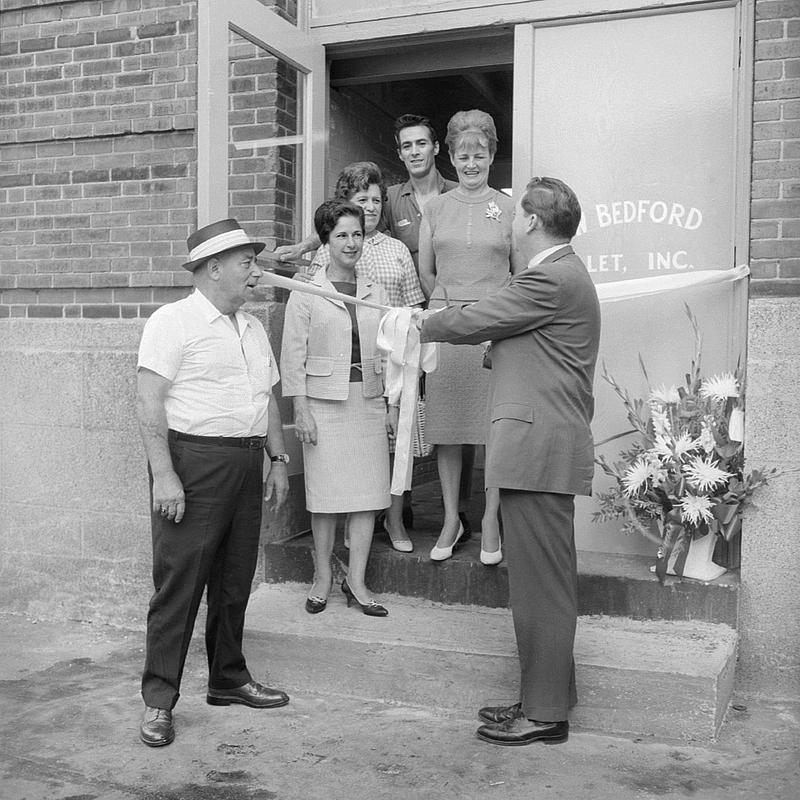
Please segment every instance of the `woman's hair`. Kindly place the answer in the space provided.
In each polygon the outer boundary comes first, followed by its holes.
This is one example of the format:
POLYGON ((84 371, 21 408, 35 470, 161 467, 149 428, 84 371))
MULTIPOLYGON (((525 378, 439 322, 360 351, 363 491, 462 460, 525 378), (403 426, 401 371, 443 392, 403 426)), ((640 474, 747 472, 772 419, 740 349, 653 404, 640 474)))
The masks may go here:
POLYGON ((314 223, 316 231, 322 244, 327 244, 331 233, 342 217, 350 216, 358 219, 363 234, 365 229, 364 214, 363 209, 356 205, 340 199, 333 199, 323 202, 316 210, 314 216, 314 223))
POLYGON ((453 115, 448 123, 445 142, 451 155, 461 146, 475 144, 486 147, 491 155, 496 154, 498 141, 495 124, 491 116, 487 113, 477 109, 466 111, 460 111, 453 115))
POLYGON ((534 177, 529 181, 519 204, 527 214, 536 213, 541 221, 544 230, 553 237, 571 240, 576 233, 581 219, 581 207, 573 190, 561 180, 548 177, 534 177))
POLYGON ((381 171, 375 163, 367 161, 350 163, 340 172, 335 186, 334 197, 340 200, 348 200, 359 191, 366 191, 371 184, 379 185, 382 201, 386 199, 386 190, 381 171))

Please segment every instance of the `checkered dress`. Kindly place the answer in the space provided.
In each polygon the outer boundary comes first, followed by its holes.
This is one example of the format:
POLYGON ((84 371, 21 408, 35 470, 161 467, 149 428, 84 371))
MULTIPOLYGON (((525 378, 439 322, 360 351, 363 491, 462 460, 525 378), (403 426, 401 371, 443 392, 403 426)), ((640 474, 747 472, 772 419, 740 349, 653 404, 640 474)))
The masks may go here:
MULTIPOLYGON (((364 240, 363 253, 356 267, 357 274, 368 276, 380 284, 387 293, 389 305, 396 307, 422 304, 425 300, 410 253, 403 243, 380 232, 377 232, 364 240)), ((322 245, 318 250, 308 270, 313 275, 320 269, 328 266, 330 262, 329 245, 322 245)))

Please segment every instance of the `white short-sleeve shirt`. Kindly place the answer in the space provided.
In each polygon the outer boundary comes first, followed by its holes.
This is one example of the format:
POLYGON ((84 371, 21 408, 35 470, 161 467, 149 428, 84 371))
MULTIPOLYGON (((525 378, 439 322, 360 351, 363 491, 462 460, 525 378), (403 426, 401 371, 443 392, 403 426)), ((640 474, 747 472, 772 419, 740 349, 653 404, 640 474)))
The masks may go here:
POLYGON ((236 312, 238 335, 231 320, 217 309, 198 289, 185 299, 162 306, 146 322, 139 347, 138 366, 153 371, 171 382, 165 401, 168 428, 194 435, 236 437, 265 436, 267 432, 269 400, 273 385, 279 381, 278 369, 265 329, 256 318, 240 310, 236 312))

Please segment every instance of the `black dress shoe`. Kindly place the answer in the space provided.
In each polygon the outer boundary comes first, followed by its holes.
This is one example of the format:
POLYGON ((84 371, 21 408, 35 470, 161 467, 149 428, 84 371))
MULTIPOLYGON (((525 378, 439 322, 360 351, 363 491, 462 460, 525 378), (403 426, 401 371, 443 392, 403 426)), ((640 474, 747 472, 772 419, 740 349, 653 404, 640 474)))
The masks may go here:
POLYGON ((316 614, 324 611, 327 605, 327 599, 323 599, 315 596, 308 596, 305 602, 305 610, 310 614, 316 614))
POLYGON ((484 725, 477 729, 477 737, 489 743, 504 746, 522 746, 540 742, 546 744, 558 744, 568 740, 569 725, 568 721, 548 722, 539 722, 527 719, 523 716, 519 716, 501 723, 484 725))
POLYGON ((507 706, 491 706, 481 708, 478 712, 479 718, 485 722, 490 723, 498 724, 522 715, 521 706, 520 702, 507 706))
POLYGON ((469 538, 473 531, 471 524, 465 512, 458 512, 458 516, 461 523, 463 527, 463 535, 464 539, 469 538))
POLYGON ((216 689, 209 687, 207 695, 207 703, 211 705, 226 706, 234 703, 243 704, 253 708, 273 708, 283 706, 290 702, 287 694, 279 690, 266 687, 254 681, 251 681, 240 687, 229 689, 216 689))
POLYGON ((140 726, 140 739, 146 746, 155 747, 168 745, 174 740, 175 734, 171 710, 147 706, 140 726))

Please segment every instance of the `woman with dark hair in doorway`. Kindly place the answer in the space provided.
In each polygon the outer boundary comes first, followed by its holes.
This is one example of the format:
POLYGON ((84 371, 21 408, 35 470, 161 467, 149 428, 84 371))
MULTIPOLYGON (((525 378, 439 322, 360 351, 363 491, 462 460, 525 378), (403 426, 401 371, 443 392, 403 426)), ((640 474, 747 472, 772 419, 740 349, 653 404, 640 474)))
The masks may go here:
MULTIPOLYGON (((296 434, 302 443, 305 472, 306 505, 311 514, 314 545, 314 582, 306 602, 306 610, 313 614, 325 610, 332 582, 331 559, 338 513, 347 513, 350 541, 348 574, 341 587, 349 604, 354 601, 368 616, 387 616, 388 610, 371 598, 364 581, 376 513, 390 504, 388 433, 396 430, 397 410, 387 408, 383 397, 382 358, 377 348, 377 333, 382 311, 304 292, 292 292, 286 308, 281 355, 282 395, 293 398, 296 434)), ((329 265, 314 276, 313 285, 385 306, 387 296, 377 280, 356 273, 364 238, 364 211, 350 202, 331 200, 322 204, 315 213, 315 226, 322 242, 328 245, 329 265)))
MULTIPOLYGON (((362 254, 356 268, 357 275, 370 276, 380 284, 386 293, 389 306, 421 307, 425 300, 410 252, 403 243, 378 230, 386 195, 382 174, 378 166, 372 162, 366 161, 348 164, 338 176, 334 198, 352 202, 364 210, 365 230, 362 254)), ((413 544, 403 522, 403 495, 392 495, 390 504, 383 516, 382 526, 395 550, 407 553, 413 551, 413 544)), ((323 243, 317 251, 308 271, 312 276, 330 264, 330 246, 323 243)))

